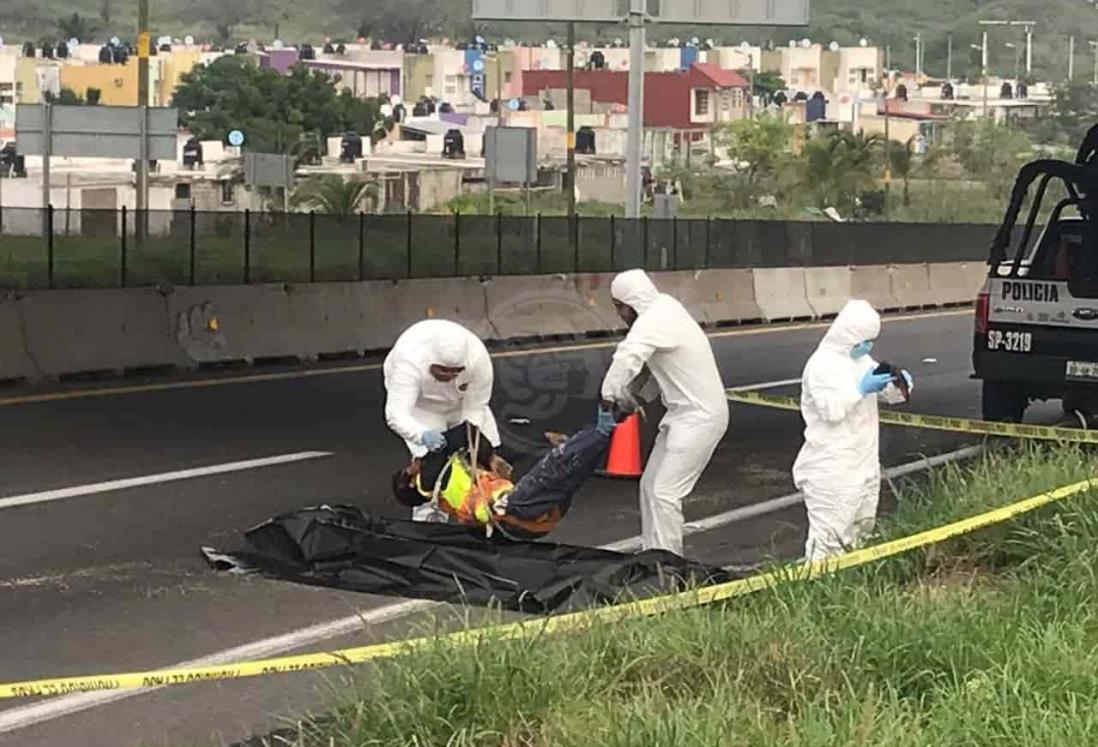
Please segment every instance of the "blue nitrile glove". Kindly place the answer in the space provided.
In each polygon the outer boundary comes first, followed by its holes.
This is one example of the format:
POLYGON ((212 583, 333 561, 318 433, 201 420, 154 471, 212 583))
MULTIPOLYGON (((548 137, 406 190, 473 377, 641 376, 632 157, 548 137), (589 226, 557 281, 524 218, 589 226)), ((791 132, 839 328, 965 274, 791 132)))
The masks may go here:
POLYGON ((859 391, 864 396, 881 392, 893 381, 892 373, 875 374, 873 369, 869 369, 866 373, 859 384, 859 391))
POLYGON ((443 449, 446 445, 446 439, 441 431, 428 430, 421 433, 421 441, 432 453, 443 449))
POLYGON ((596 429, 599 434, 605 436, 611 435, 617 424, 613 409, 600 406, 597 413, 596 429))

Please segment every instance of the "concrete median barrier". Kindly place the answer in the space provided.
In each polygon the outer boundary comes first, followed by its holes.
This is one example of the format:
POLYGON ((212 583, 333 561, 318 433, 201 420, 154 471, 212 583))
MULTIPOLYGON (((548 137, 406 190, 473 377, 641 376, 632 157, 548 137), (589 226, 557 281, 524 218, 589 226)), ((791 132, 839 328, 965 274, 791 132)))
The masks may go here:
POLYGON ((806 268, 805 277, 806 299, 815 317, 820 318, 836 315, 852 297, 852 278, 850 268, 843 266, 819 268, 806 268))
POLYGON ((767 322, 812 318, 814 313, 807 300, 805 273, 804 268, 776 268, 772 269, 756 269, 752 271, 754 284, 755 298, 764 318, 767 322))
POLYGON ((250 285, 177 289, 170 298, 177 342, 193 362, 201 363, 286 358, 310 359, 310 335, 316 332, 297 324, 291 310, 290 288, 282 285, 250 285))
POLYGON ((682 286, 683 297, 679 297, 699 322, 710 324, 743 323, 762 321, 764 315, 755 300, 754 279, 750 270, 703 270, 687 274, 690 281, 682 286))
POLYGON ((399 326, 403 329, 418 321, 431 318, 447 319, 464 325, 479 336, 490 337, 492 332, 487 313, 486 283, 474 278, 440 278, 400 281, 393 285, 392 307, 386 312, 400 320, 399 326))
POLYGON ((935 305, 934 297, 930 288, 930 280, 928 266, 924 264, 891 265, 890 273, 893 296, 897 299, 899 309, 919 309, 935 305))
POLYGON ((576 290, 583 304, 591 310, 591 314, 580 317, 582 326, 591 327, 584 332, 625 331, 625 325, 618 315, 610 294, 610 286, 615 274, 605 273, 575 275, 576 290))
POLYGON ((487 305, 487 316, 492 328, 491 339, 501 340, 577 336, 593 331, 613 329, 617 316, 607 318, 605 309, 597 305, 590 305, 578 290, 574 276, 556 275, 552 276, 498 277, 486 283, 487 305))
POLYGON ((889 267, 884 265, 874 265, 872 266, 855 266, 851 268, 851 297, 868 301, 879 311, 892 311, 900 308, 901 304, 892 293, 892 279, 889 267))
POLYGON ((15 296, 0 297, 0 381, 8 381, 37 378, 38 372, 29 354, 23 328, 20 302, 15 296))
MULTIPOLYGON (((386 350, 409 325, 426 318, 446 318, 462 323, 484 339, 497 341, 613 333, 625 330, 609 295, 613 274, 595 274, 497 277, 492 279, 450 278, 293 285, 220 286, 155 289, 44 291, 0 298, 0 381, 152 367, 191 367, 206 363, 288 358, 310 360, 329 355, 386 350)), ((882 311, 971 302, 985 277, 985 266, 967 262, 864 267, 732 269, 653 273, 659 289, 679 299, 700 323, 716 324, 817 318, 837 313, 849 297, 865 298, 882 311)))
POLYGON ((941 306, 973 303, 986 276, 986 266, 975 263, 933 263, 928 266, 930 292, 935 304, 941 306), (974 279, 978 276, 979 280, 974 279))
POLYGON ((48 377, 72 374, 174 366, 184 364, 186 360, 174 342, 168 315, 168 300, 155 289, 85 291, 79 290, 29 293, 18 302, 27 352, 38 375, 48 377))

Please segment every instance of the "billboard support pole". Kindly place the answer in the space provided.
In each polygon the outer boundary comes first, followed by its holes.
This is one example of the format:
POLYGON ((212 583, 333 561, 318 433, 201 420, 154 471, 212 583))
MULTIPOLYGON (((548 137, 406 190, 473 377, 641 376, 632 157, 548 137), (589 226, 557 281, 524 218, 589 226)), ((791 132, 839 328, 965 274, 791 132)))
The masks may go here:
POLYGON ((48 100, 43 103, 43 121, 44 145, 42 159, 42 203, 43 209, 48 208, 51 202, 50 196, 51 184, 51 151, 53 106, 48 100))
POLYGON ((641 156, 643 136, 644 76, 646 38, 645 21, 645 0, 631 0, 629 18, 630 46, 630 61, 628 99, 628 122, 626 159, 627 163, 626 184, 625 217, 630 220, 640 217, 641 207, 641 156))

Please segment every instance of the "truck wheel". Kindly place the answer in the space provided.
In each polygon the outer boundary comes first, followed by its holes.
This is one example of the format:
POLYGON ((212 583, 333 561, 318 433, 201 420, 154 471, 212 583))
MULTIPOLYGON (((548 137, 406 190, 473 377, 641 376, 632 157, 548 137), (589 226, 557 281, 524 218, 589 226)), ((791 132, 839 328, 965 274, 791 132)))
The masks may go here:
POLYGON ((1018 423, 1022 422, 1028 403, 1028 397, 1024 390, 1015 384, 1007 382, 991 380, 984 380, 982 387, 982 412, 984 420, 994 422, 1011 422, 1018 423))

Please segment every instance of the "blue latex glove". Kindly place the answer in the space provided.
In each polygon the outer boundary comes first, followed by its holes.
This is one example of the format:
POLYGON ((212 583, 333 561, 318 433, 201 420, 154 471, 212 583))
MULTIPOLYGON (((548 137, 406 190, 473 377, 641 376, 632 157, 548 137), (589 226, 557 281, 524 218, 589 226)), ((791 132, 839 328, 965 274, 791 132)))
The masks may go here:
POLYGON ((421 433, 421 441, 432 453, 443 449, 446 445, 446 439, 441 431, 428 430, 421 433))
POLYGON ((604 436, 610 436, 616 426, 616 419, 611 409, 600 406, 597 413, 596 429, 598 433, 604 436))
POLYGON ((893 380, 891 373, 879 374, 875 374, 872 368, 866 372, 859 384, 859 391, 864 396, 878 393, 884 390, 893 380))

